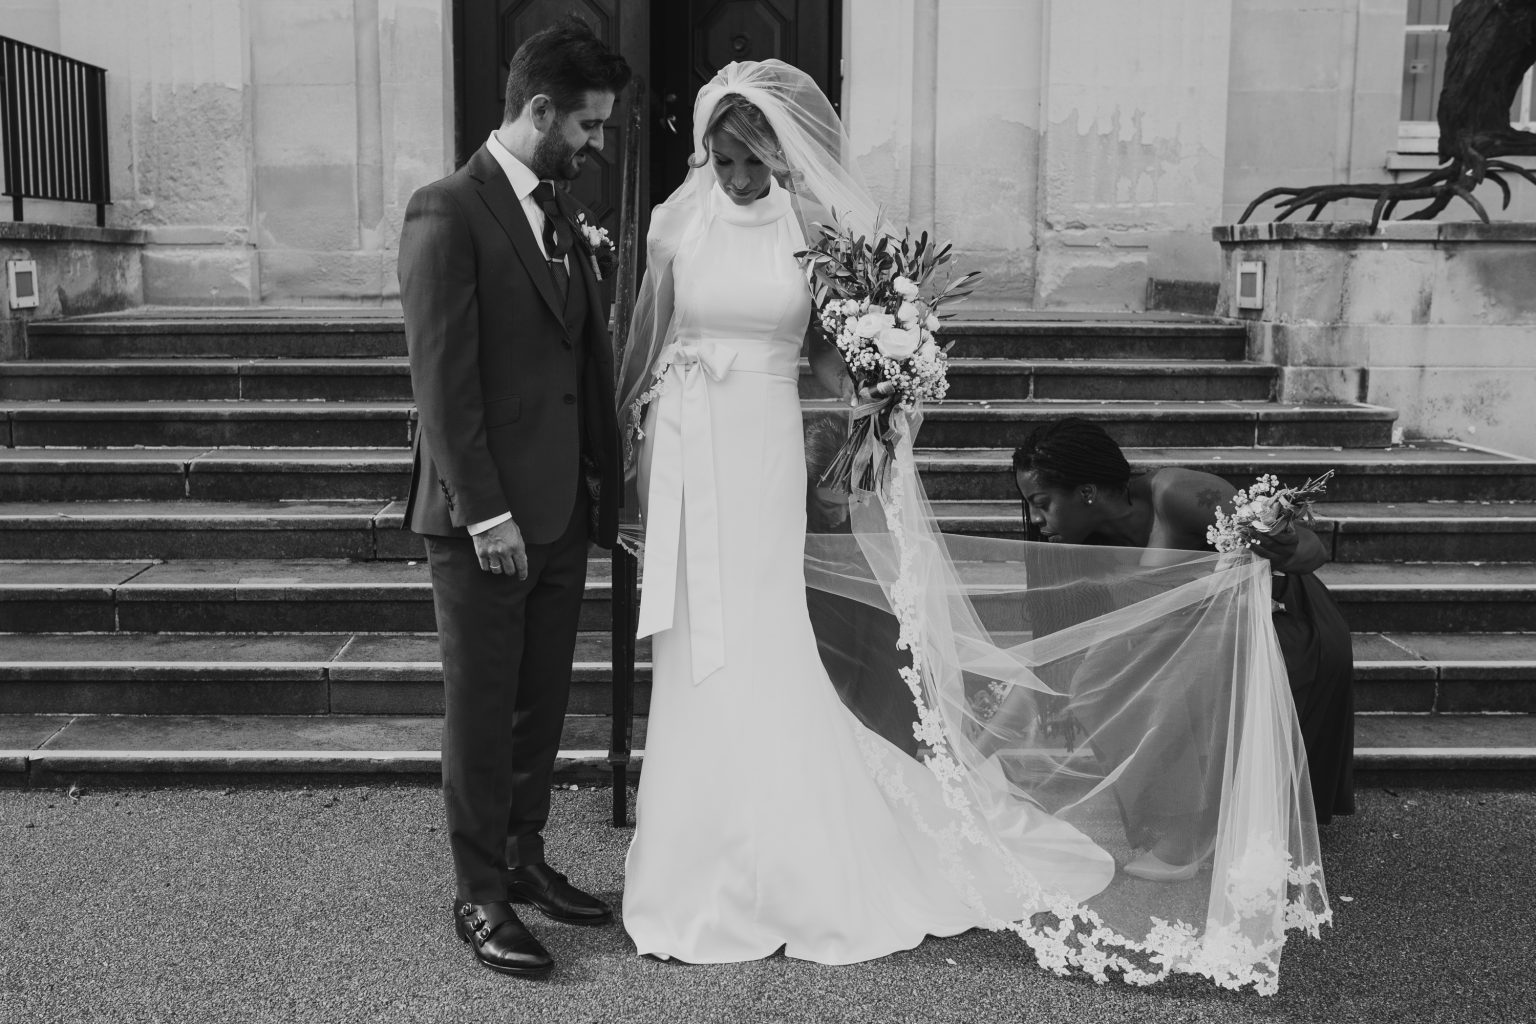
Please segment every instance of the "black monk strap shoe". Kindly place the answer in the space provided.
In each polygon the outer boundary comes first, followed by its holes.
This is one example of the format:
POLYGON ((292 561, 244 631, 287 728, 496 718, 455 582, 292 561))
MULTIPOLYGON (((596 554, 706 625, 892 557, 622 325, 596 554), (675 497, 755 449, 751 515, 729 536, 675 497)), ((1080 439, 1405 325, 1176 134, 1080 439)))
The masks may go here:
POLYGON ((585 925, 607 923, 613 916, 609 906, 601 900, 578 889, 570 883, 564 875, 545 864, 533 864, 509 869, 505 876, 510 902, 531 904, 548 916, 562 922, 585 925))
POLYGON ((486 966, 501 973, 524 976, 542 976, 552 969, 554 962, 549 953, 525 927, 507 902, 479 904, 456 902, 454 908, 455 927, 460 938, 471 945, 477 959, 486 966))

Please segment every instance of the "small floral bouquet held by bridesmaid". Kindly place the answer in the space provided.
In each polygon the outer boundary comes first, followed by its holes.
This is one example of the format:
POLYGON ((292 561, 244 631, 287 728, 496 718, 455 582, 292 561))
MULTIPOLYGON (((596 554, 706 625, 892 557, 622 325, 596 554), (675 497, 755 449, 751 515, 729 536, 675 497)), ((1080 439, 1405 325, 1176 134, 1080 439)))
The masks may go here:
POLYGON ((1330 470, 1298 487, 1281 488, 1276 476, 1265 474, 1248 488, 1238 490, 1232 501, 1232 510, 1230 514, 1217 510, 1215 524, 1207 528, 1207 540, 1220 554, 1244 551, 1256 544, 1259 536, 1280 534, 1296 523, 1311 524, 1313 502, 1325 492, 1327 482, 1335 472, 1330 470))
POLYGON ((881 233, 875 242, 834 225, 818 225, 819 236, 797 256, 805 271, 815 307, 815 324, 842 355, 857 394, 872 396, 855 407, 848 438, 823 475, 822 484, 845 491, 870 490, 884 479, 884 464, 891 451, 891 420, 897 412, 914 414, 925 401, 942 401, 947 391, 947 347, 934 340, 941 327, 940 306, 966 296, 981 274, 970 271, 936 292, 929 285, 936 271, 950 261, 952 246, 932 244, 926 232, 914 240, 908 231, 899 238, 881 233))

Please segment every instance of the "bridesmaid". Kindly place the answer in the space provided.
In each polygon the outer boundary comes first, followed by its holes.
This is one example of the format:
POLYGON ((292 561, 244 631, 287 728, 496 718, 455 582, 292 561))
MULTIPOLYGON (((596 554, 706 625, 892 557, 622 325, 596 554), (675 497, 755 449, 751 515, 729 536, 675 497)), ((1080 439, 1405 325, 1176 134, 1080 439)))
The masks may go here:
MULTIPOLYGON (((1013 454, 1013 466, 1031 538, 1060 543, 1209 551, 1205 530, 1214 523, 1216 511, 1235 496, 1233 485, 1212 474, 1173 466, 1135 476, 1117 443, 1097 424, 1075 417, 1038 427, 1013 454)), ((1354 740, 1352 680, 1353 660, 1350 630, 1331 594, 1313 573, 1330 559, 1320 539, 1307 527, 1298 525, 1263 540, 1252 550, 1272 563, 1274 572, 1274 621, 1306 749, 1317 820, 1322 823, 1355 810, 1352 767, 1354 740)))

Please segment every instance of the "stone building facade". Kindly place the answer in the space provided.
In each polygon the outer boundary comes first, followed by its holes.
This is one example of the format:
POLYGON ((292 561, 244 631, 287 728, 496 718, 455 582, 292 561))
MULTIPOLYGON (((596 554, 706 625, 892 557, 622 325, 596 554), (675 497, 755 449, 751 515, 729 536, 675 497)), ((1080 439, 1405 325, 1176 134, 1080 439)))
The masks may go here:
MULTIPOLYGON (((1387 180, 1433 164, 1422 95, 1444 35, 1435 28, 1453 0, 1322 0, 1301 6, 1280 0, 841 0, 800 0, 799 9, 824 8, 840 21, 839 97, 864 173, 893 216, 955 240, 965 262, 988 274, 979 301, 999 309, 1214 310, 1223 264, 1211 227, 1234 220, 1251 197, 1276 184, 1387 180)), ((106 67, 114 201, 107 223, 142 238, 142 301, 149 304, 389 304, 396 300, 395 248, 406 199, 416 187, 451 170, 456 159, 455 15, 473 0, 0 0, 0 33, 106 67)), ((93 223, 91 209, 31 202, 25 219, 65 225, 93 223)), ((1536 198, 1528 188, 1508 217, 1536 219, 1536 198)), ((527 0, 522 7, 598 9, 585 1, 527 0)), ((628 16, 663 0, 607 0, 628 16)))

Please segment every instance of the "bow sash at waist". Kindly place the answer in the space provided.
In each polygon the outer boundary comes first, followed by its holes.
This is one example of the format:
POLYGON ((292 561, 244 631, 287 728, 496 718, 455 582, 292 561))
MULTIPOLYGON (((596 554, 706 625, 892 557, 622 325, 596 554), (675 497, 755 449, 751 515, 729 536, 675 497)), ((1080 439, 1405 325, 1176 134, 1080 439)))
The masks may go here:
POLYGON ((731 372, 751 372, 798 379, 798 353, 790 347, 759 342, 741 343, 684 338, 665 349, 659 363, 670 378, 656 405, 655 419, 648 433, 652 448, 646 508, 645 563, 637 636, 647 637, 673 627, 682 544, 686 543, 691 659, 695 686, 724 665, 724 642, 719 525, 709 381, 722 382, 731 372))

